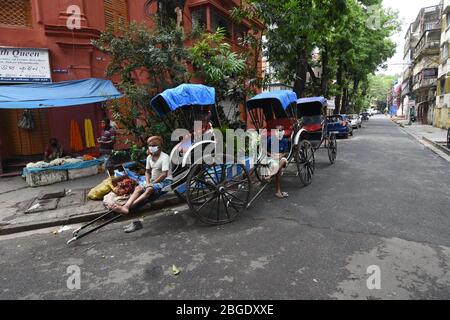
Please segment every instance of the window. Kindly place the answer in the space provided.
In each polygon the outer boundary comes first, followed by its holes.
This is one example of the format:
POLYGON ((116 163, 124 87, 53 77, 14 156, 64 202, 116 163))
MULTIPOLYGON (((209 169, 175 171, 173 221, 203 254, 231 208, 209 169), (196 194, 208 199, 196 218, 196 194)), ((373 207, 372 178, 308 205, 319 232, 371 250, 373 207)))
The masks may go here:
POLYGON ((199 7, 201 8, 196 8, 191 10, 191 18, 193 27, 200 27, 204 29, 206 29, 207 24, 206 15, 206 8, 204 7, 199 7))
POLYGON ((1 0, 0 9, 0 26, 23 27, 31 27, 32 22, 31 13, 31 0, 1 0))
POLYGON ((445 89, 446 79, 444 78, 440 80, 438 88, 438 95, 443 95, 445 93, 445 89))
POLYGON ((424 69, 423 74, 423 76, 425 79, 430 78, 436 78, 438 74, 438 69, 436 68, 433 68, 429 69, 424 69))
POLYGON ((234 30, 234 41, 239 42, 237 43, 242 43, 248 33, 248 29, 245 27, 241 25, 235 25, 234 30))
POLYGON ((225 37, 230 38, 231 40, 232 34, 232 25, 230 21, 224 16, 217 11, 216 9, 212 9, 211 12, 211 31, 214 32, 220 27, 220 28, 224 29, 225 33, 225 37))
POLYGON ((446 62, 449 57, 449 48, 448 43, 445 43, 442 48, 441 53, 441 62, 444 63, 446 62))
POLYGON ((107 29, 114 28, 115 31, 118 27, 128 23, 128 5, 127 0, 104 0, 105 19, 106 27, 107 29))

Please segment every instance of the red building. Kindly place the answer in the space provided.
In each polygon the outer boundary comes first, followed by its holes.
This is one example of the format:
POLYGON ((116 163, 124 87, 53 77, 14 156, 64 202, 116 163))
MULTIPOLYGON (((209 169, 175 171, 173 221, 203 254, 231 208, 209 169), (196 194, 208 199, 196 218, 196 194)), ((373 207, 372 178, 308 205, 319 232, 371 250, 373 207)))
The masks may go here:
MULTIPOLYGON (((233 24, 229 17, 229 9, 239 4, 239 0, 170 0, 166 1, 128 0, 0 0, 0 52, 2 47, 42 49, 48 50, 47 76, 38 80, 55 82, 88 78, 103 78, 109 59, 91 45, 91 40, 98 38, 102 31, 115 22, 139 21, 151 26, 155 25, 150 15, 160 9, 177 18, 174 8, 184 5, 182 23, 185 31, 189 32, 193 23, 199 23, 206 26, 207 30, 212 31, 219 27, 225 28, 228 40, 232 45, 234 50, 246 50, 238 45, 238 37, 250 29, 250 23, 246 22, 240 25, 233 24), (74 14, 79 14, 80 19, 73 21, 74 14)), ((43 154, 44 148, 51 136, 59 140, 66 152, 70 152, 70 122, 75 119, 83 132, 84 119, 91 119, 95 126, 94 131, 99 132, 98 124, 104 113, 100 105, 86 105, 66 108, 54 108, 34 110, 33 114, 36 124, 36 129, 31 131, 18 128, 17 124, 24 110, 0 110, 0 160, 24 158, 43 154)), ((9 85, 29 82, 30 79, 2 78, 2 58, 0 54, 0 85, 9 85)))

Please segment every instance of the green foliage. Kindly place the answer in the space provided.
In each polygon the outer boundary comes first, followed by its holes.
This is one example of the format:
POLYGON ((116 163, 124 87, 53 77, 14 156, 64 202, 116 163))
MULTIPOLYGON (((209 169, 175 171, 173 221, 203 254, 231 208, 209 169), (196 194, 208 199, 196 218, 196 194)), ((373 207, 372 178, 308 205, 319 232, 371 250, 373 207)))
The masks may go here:
POLYGON ((148 154, 147 153, 147 149, 145 146, 141 147, 137 146, 139 145, 133 144, 130 150, 131 160, 137 162, 138 162, 142 161, 146 159, 148 154))
MULTIPOLYGON (((230 44, 226 42, 224 29, 218 28, 216 32, 212 33, 203 33, 194 43, 190 51, 191 60, 195 70, 195 75, 203 80, 205 84, 214 87, 216 90, 217 103, 220 105, 224 100, 232 101, 235 114, 229 117, 237 121, 239 115, 237 111, 240 104, 244 103, 246 98, 253 93, 258 84, 257 73, 255 65, 251 63, 251 58, 248 52, 245 54, 234 53, 230 44)), ((248 42, 241 44, 251 49, 250 39, 242 39, 248 42)), ((226 120, 227 115, 222 114, 222 121, 226 120)), ((220 107, 218 111, 223 111, 220 107)))
POLYGON ((381 0, 245 0, 239 10, 234 10, 234 15, 237 19, 245 17, 245 13, 255 16, 263 22, 266 28, 265 33, 267 40, 264 45, 264 52, 278 82, 294 85, 294 89, 299 96, 316 95, 323 95, 327 97, 337 96, 339 105, 343 101, 344 109, 350 106, 355 107, 364 103, 365 90, 361 89, 367 81, 368 75, 375 72, 390 57, 395 53, 395 45, 389 37, 399 29, 398 14, 383 8, 381 0), (369 22, 374 18, 372 14, 376 14, 375 21, 380 24, 372 27, 369 22), (313 68, 320 66, 322 70, 320 79, 313 68), (378 5, 380 10, 375 12, 366 6, 378 5), (316 50, 318 55, 311 55, 316 50), (308 74, 311 81, 307 82, 308 74), (253 9, 247 9, 251 5, 253 9))
POLYGON ((135 23, 127 25, 122 25, 102 33, 98 40, 92 41, 95 47, 109 55, 111 60, 107 70, 107 77, 118 76, 121 80, 119 87, 129 101, 114 101, 111 106, 114 119, 133 136, 136 143, 143 146, 147 137, 154 135, 162 135, 167 145, 170 141, 170 132, 153 113, 149 107, 149 102, 153 96, 169 88, 174 87, 189 80, 189 75, 186 64, 189 54, 184 45, 185 38, 182 31, 172 22, 164 25, 157 23, 155 29, 150 29, 144 25, 135 23))

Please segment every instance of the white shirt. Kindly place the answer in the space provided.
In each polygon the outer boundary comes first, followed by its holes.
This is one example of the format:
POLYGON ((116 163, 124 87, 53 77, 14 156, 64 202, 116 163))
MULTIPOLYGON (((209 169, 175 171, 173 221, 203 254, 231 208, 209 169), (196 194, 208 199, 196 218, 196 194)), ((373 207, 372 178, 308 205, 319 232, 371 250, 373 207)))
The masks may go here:
POLYGON ((156 161, 153 161, 152 157, 150 154, 147 158, 146 169, 152 171, 151 174, 151 180, 153 181, 159 178, 163 173, 167 171, 168 175, 166 179, 173 180, 173 179, 170 167, 170 156, 163 152, 162 151, 159 157, 156 161))

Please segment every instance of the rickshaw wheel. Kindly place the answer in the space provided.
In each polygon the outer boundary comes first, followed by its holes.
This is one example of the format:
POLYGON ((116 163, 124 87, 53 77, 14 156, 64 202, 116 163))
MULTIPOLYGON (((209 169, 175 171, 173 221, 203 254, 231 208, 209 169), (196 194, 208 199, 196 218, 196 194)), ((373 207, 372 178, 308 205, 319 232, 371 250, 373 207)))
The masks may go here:
POLYGON ((235 221, 241 213, 247 209, 250 198, 251 186, 250 176, 246 167, 241 164, 197 164, 192 167, 187 177, 186 186, 186 199, 192 213, 201 221, 206 224, 213 225, 223 225, 235 221))
POLYGON ((327 144, 328 152, 329 159, 331 164, 334 164, 336 160, 337 156, 337 140, 335 135, 331 135, 329 139, 327 144))
POLYGON ((306 186, 310 185, 312 183, 313 177, 315 170, 315 160, 314 149, 309 141, 305 140, 301 140, 299 144, 297 150, 295 154, 295 158, 297 167, 297 172, 300 179, 303 185, 306 186))
POLYGON ((450 150, 450 128, 448 129, 447 138, 447 146, 450 150))

